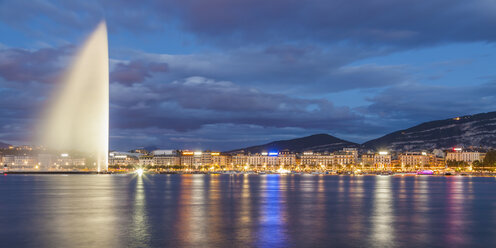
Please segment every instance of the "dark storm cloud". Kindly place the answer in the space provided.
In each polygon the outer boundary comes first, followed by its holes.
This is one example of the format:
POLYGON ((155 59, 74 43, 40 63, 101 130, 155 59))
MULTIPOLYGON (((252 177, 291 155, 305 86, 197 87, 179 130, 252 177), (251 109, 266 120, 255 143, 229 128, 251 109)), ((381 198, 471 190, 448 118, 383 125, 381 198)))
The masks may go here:
POLYGON ((54 82, 63 65, 61 62, 66 60, 67 56, 72 52, 72 46, 64 46, 66 47, 52 48, 44 48, 32 51, 28 50, 13 48, 0 49, 0 76, 6 80, 12 82, 17 82, 24 83, 35 82, 50 83, 54 82))
POLYGON ((223 151, 231 150, 243 146, 248 146, 266 143, 276 140, 289 139, 305 136, 317 132, 326 132, 317 130, 310 131, 299 128, 274 128, 251 125, 219 124, 206 125, 200 129, 193 130, 189 132, 183 132, 171 130, 164 131, 163 129, 153 128, 149 128, 134 130, 114 128, 110 131, 114 134, 110 137, 112 145, 118 149, 128 149, 124 144, 136 142, 138 140, 140 145, 145 146, 151 145, 166 149, 217 149, 223 151))
POLYGON ((19 82, 7 82, 0 78, 0 141, 7 142, 20 142, 23 144, 27 144, 36 124, 36 121, 44 102, 44 95, 47 91, 46 84, 19 82))
POLYGON ((337 107, 327 100, 323 99, 302 99, 289 97, 284 95, 262 92, 257 89, 237 86, 231 82, 220 82, 200 77, 192 77, 184 80, 162 85, 134 85, 130 87, 114 84, 112 86, 113 117, 115 118, 115 128, 139 128, 156 127, 181 131, 198 129, 205 125, 212 124, 241 124, 256 125, 264 127, 333 128, 340 128, 348 130, 355 128, 363 119, 345 107, 337 107))
POLYGON ((131 61, 127 63, 121 62, 116 64, 113 69, 110 75, 110 82, 118 82, 124 84, 128 84, 139 83, 143 82, 146 78, 150 78, 152 75, 152 73, 164 72, 168 72, 168 67, 167 63, 161 63, 141 61, 131 61))
POLYGON ((145 4, 135 1, 4 1, 1 5, 0 20, 34 31, 27 23, 34 20, 50 29, 55 23, 68 28, 83 28, 105 17, 108 21, 111 31, 152 32, 165 29, 168 24, 176 24, 204 39, 223 44, 229 43, 240 44, 294 41, 306 41, 324 43, 345 41, 362 45, 412 47, 452 41, 468 42, 473 41, 488 41, 493 42, 496 38, 496 17, 494 13, 495 1, 487 0, 464 1, 456 0, 416 1, 404 0, 394 0, 372 1, 365 0, 353 1, 337 0, 333 1, 321 0, 304 1, 296 0, 271 0, 270 4, 263 0, 222 0, 200 1, 192 0, 172 1, 149 1, 145 4))
POLYGON ((56 82, 62 68, 67 61, 73 49, 70 45, 57 48, 44 48, 37 50, 29 50, 13 48, 6 48, 0 49, 0 140, 4 142, 20 143, 23 144, 29 143, 29 139, 36 124, 36 120, 40 113, 46 97, 52 85, 56 82))
POLYGON ((373 1, 364 0, 356 1, 350 1, 340 0, 336 1, 318 0, 309 1, 291 0, 275 0, 268 3, 263 0, 243 0, 239 1, 221 0, 204 1, 185 0, 181 1, 165 1, 161 5, 166 13, 179 16, 185 28, 204 37, 212 38, 221 42, 227 38, 236 43, 251 42, 264 42, 268 40, 313 40, 323 42, 332 42, 345 40, 358 43, 399 46, 414 46, 449 41, 494 41, 496 37, 496 17, 494 13, 495 5, 494 1, 483 0, 479 1, 458 1, 448 0, 426 1, 395 0, 373 1))
POLYGON ((360 88, 376 88, 401 83, 408 78, 406 66, 397 66, 366 64, 350 66, 351 62, 372 56, 379 56, 390 51, 380 49, 373 51, 364 50, 360 48, 354 48, 338 46, 330 50, 314 47, 303 47, 284 45, 282 46, 271 46, 265 49, 256 49, 250 48, 224 51, 220 53, 211 53, 184 55, 150 54, 137 55, 141 60, 165 62, 169 65, 169 72, 158 77, 164 81, 172 81, 196 75, 211 78, 219 78, 234 81, 239 84, 257 87, 268 91, 310 93, 336 92, 360 88))
POLYGON ((487 83, 478 85, 452 86, 450 87, 444 86, 413 84, 408 84, 392 87, 385 90, 381 93, 369 99, 372 104, 367 107, 367 112, 376 114, 382 118, 393 120, 396 119, 419 123, 423 121, 454 117, 454 116, 484 112, 494 111, 494 106, 496 106, 496 81, 492 81, 487 83))

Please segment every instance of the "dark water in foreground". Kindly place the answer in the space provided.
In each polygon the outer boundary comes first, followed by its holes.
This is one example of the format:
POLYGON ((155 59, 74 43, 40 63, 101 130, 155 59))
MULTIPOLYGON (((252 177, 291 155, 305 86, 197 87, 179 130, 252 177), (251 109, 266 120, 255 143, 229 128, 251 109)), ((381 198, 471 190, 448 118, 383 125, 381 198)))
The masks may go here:
POLYGON ((0 247, 233 247, 496 247, 496 178, 457 177, 436 177, 364 176, 360 177, 309 175, 160 175, 141 177, 129 175, 9 175, 0 177, 0 247))

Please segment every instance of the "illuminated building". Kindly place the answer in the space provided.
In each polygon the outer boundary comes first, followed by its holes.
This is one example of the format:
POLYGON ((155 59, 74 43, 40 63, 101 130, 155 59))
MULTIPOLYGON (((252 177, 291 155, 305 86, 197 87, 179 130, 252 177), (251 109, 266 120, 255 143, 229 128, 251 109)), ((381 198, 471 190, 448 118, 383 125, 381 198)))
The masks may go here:
POLYGON ((229 157, 229 156, 224 155, 219 152, 211 152, 211 164, 213 165, 217 165, 223 167, 228 166, 230 162, 229 157))
POLYGON ((56 168, 61 169, 66 169, 70 170, 78 167, 82 167, 86 165, 86 160, 85 158, 77 157, 73 157, 68 154, 61 154, 61 155, 57 157, 55 164, 54 164, 56 168))
POLYGON ((358 162, 358 150, 355 148, 343 148, 342 151, 344 153, 351 155, 353 159, 351 162, 351 164, 357 164, 358 162))
POLYGON ((300 161, 301 165, 306 166, 328 166, 332 165, 333 159, 333 155, 325 154, 315 153, 311 151, 306 151, 301 155, 300 156, 300 161))
POLYGON ((139 156, 138 161, 139 159, 139 163, 138 164, 143 167, 146 166, 153 166, 154 164, 154 156, 150 155, 141 155, 143 156, 139 156))
POLYGON ((138 158, 140 154, 123 152, 111 152, 108 157, 109 165, 118 166, 125 166, 136 165, 140 162, 138 158))
MULTIPOLYGON (((167 166, 171 166, 180 165, 180 157, 178 156, 178 152, 175 150, 156 150, 152 152, 153 156, 151 165, 154 166, 162 166, 160 167, 167 166)), ((143 163, 147 163, 148 161, 148 165, 150 165, 148 160, 147 157, 143 157, 143 163)))
POLYGON ((49 154, 41 153, 43 154, 38 154, 38 159, 39 169, 42 170, 49 170, 54 167, 54 163, 55 164, 57 160, 57 156, 53 154, 49 154))
POLYGON ((30 171, 39 169, 38 161, 36 157, 34 157, 26 155, 6 155, 2 157, 2 164, 7 166, 8 170, 11 171, 30 171))
POLYGON ((469 164, 473 163, 475 161, 481 161, 485 158, 485 153, 483 153, 475 151, 465 151, 464 152, 462 148, 453 148, 452 151, 448 152, 446 156, 446 161, 461 161, 465 162, 469 164))
POLYGON ((231 163, 234 165, 243 165, 243 166, 247 164, 248 162, 248 156, 240 153, 241 154, 236 154, 231 157, 232 161, 231 163))
POLYGON ((333 153, 332 164, 335 165, 347 165, 356 164, 358 156, 358 153, 356 149, 352 148, 346 148, 341 151, 338 151, 333 153))
POLYGON ((400 164, 403 166, 430 166, 431 164, 431 159, 430 157, 434 155, 430 155, 424 152, 406 152, 408 153, 400 154, 399 156, 400 164))
POLYGON ((372 154, 368 153, 366 154, 362 154, 361 157, 361 164, 368 167, 373 166, 375 163, 375 159, 374 161, 375 154, 372 154))
POLYGON ((247 157, 247 164, 257 166, 277 166, 278 164, 278 154, 269 156, 268 153, 264 152, 264 153, 251 154, 248 156, 247 157))
POLYGON ((15 160, 15 156, 13 155, 6 155, 2 157, 2 164, 7 164, 8 166, 13 165, 15 160))
POLYGON ((211 165, 212 163, 212 157, 211 152, 202 152, 201 155, 201 164, 204 165, 211 165))
POLYGON ((170 156, 154 156, 152 160, 153 161, 151 165, 154 166, 172 166, 179 165, 180 163, 180 159, 178 156, 174 155, 170 156))
POLYGON ((180 165, 187 167, 193 167, 198 168, 198 167, 203 165, 202 162, 202 156, 203 152, 199 151, 191 151, 185 150, 180 153, 180 165))
MULTIPOLYGON (((276 151, 272 151, 253 154, 246 155, 246 161, 245 165, 260 166, 272 167, 277 166, 291 166, 296 164, 296 155, 286 150, 280 152, 276 151)), ((233 156, 233 161, 234 161, 236 156, 233 156)), ((236 158, 240 158, 243 156, 239 156, 236 158)), ((243 164, 238 164, 241 165, 243 164)))
POLYGON ((277 158, 277 162, 280 167, 282 165, 287 166, 292 166, 296 164, 296 155, 290 152, 288 151, 290 150, 284 150, 279 153, 277 158))
POLYGON ((374 164, 376 168, 380 169, 384 169, 390 167, 391 167, 391 156, 388 152, 384 151, 380 151, 379 153, 374 154, 374 164))

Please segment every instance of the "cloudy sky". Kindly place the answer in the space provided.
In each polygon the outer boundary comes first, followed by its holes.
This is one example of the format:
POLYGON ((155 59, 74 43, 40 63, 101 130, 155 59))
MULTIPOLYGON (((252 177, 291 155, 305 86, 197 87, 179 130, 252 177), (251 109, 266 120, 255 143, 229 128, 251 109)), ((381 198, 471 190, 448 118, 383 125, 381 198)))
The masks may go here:
POLYGON ((218 149, 225 150, 318 133, 326 133, 358 143, 426 121, 496 110, 496 2, 492 0, 457 1, 453 0, 414 1, 408 0, 355 1, 301 0, 236 0, 76 1, 6 0, 0 3, 0 141, 15 144, 29 143, 43 105, 61 73, 70 63, 72 55, 100 21, 105 18, 109 29, 111 148, 124 150, 129 148, 152 145, 162 148, 218 149))

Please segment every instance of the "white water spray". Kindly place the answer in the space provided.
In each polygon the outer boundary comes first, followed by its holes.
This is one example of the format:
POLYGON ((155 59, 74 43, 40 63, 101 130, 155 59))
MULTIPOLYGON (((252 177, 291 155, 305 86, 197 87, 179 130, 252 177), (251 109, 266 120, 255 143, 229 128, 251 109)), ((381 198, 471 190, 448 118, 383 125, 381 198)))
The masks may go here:
POLYGON ((108 45, 106 24, 103 20, 80 48, 71 65, 62 78, 58 89, 44 117, 44 122, 41 128, 41 139, 40 144, 53 151, 70 151, 88 155, 98 171, 107 170, 108 166, 109 120, 109 78, 108 45))

